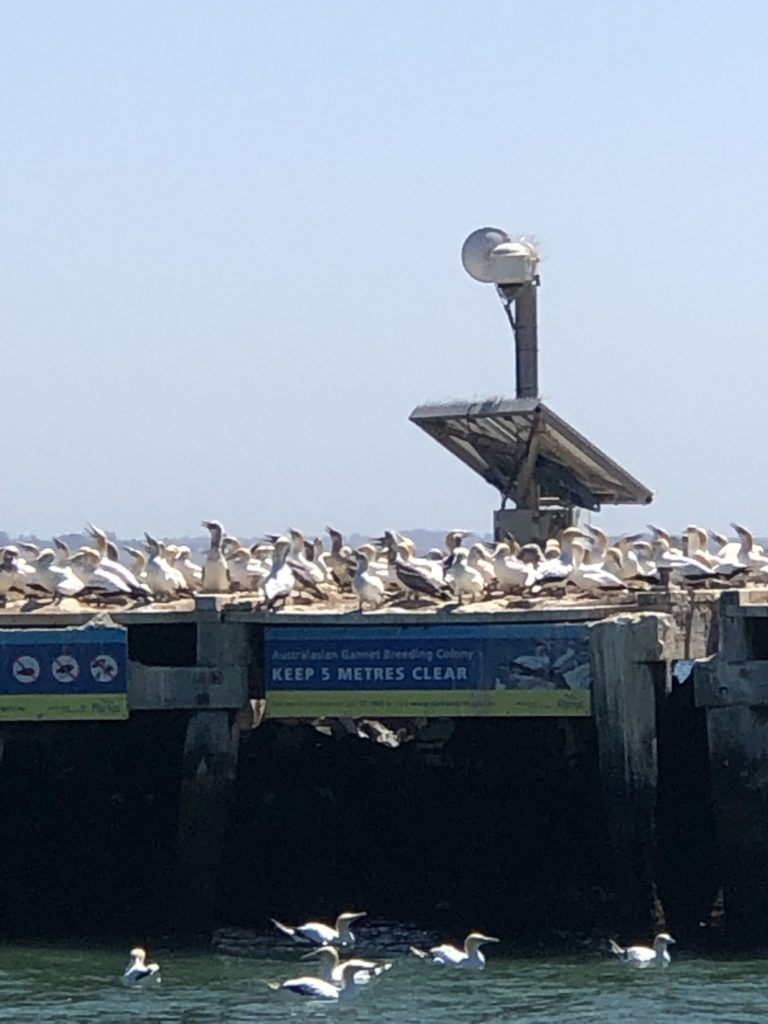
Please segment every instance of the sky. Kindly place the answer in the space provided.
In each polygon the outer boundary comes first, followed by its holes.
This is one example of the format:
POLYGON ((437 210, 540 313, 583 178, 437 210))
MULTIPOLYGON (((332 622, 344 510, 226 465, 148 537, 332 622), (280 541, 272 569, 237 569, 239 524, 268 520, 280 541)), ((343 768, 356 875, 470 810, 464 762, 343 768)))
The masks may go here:
POLYGON ((5 1, 0 4, 0 316, 4 421, 0 529, 46 536, 96 522, 124 536, 197 534, 203 518, 218 518, 235 534, 334 527, 360 533, 420 527, 489 530, 499 494, 407 420, 420 402, 515 394, 512 335, 494 291, 466 276, 458 257, 466 234, 487 224, 536 238, 542 255, 539 303, 541 394, 549 406, 656 493, 652 507, 607 507, 592 520, 611 531, 640 528, 650 519, 678 530, 691 520, 723 530, 733 518, 768 533, 766 286, 768 282, 768 133, 766 126, 768 5, 761 2, 577 2, 570 0, 390 3, 157 0, 5 1))

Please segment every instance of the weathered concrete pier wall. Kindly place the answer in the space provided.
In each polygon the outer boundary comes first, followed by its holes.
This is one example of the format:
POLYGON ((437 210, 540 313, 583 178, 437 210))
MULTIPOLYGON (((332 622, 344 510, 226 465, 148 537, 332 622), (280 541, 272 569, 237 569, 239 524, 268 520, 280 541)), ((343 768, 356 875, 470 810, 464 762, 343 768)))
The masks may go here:
POLYGON ((332 915, 341 904, 362 906, 372 914, 423 919, 451 927, 483 927, 525 940, 535 935, 646 933, 663 924, 686 936, 700 935, 721 884, 728 922, 758 922, 753 906, 766 903, 764 861, 767 746, 760 711, 768 680, 744 690, 744 664, 753 675, 768 646, 757 626, 740 626, 746 606, 725 594, 722 624, 717 619, 718 595, 673 595, 620 609, 603 606, 495 614, 481 621, 528 628, 546 622, 589 624, 593 715, 573 718, 566 689, 559 716, 556 679, 547 718, 522 705, 524 717, 385 718, 385 725, 403 740, 392 747, 358 736, 345 718, 330 717, 320 731, 302 718, 261 721, 266 685, 266 629, 312 624, 350 632, 392 620, 398 628, 465 627, 471 616, 265 616, 213 599, 202 600, 193 614, 156 611, 115 616, 128 630, 128 722, 0 723, 6 753, 0 767, 0 818, 7 841, 0 852, 3 930, 174 928, 202 934, 221 922, 267 928, 269 916, 332 915), (686 678, 674 666, 703 658, 686 678))
POLYGON ((719 653, 696 665, 694 680, 696 703, 706 716, 713 807, 721 853, 724 903, 730 932, 764 942, 768 933, 768 750, 768 593, 761 591, 725 593, 721 601, 719 653))

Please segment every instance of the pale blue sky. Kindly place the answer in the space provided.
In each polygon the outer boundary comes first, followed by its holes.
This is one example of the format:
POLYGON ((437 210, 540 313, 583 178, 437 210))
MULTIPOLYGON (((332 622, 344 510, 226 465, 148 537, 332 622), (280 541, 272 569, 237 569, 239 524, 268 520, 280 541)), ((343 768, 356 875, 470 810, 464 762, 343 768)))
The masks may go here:
POLYGON ((640 526, 651 518, 677 529, 691 519, 722 528, 734 517, 768 530, 765 460, 767 366, 768 184, 768 4, 692 2, 338 2, 18 2, 0 4, 0 322, 6 352, 2 408, 6 426, 0 530, 46 532, 78 529, 87 518, 123 533, 196 533, 205 515, 244 535, 296 525, 315 532, 328 522, 345 530, 460 526, 487 531, 498 495, 406 420, 419 402, 514 392, 512 340, 494 291, 467 278, 458 259, 464 236, 485 223, 537 237, 543 254, 540 323, 542 395, 552 407, 657 493, 651 509, 606 509, 597 520, 611 529, 640 526))

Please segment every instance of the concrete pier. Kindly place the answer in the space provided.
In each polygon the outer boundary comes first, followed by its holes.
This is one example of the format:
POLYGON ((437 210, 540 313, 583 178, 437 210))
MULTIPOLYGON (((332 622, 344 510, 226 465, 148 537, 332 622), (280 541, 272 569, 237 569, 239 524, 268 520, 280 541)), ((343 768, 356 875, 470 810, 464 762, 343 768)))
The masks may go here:
POLYGON ((601 786, 609 834, 614 849, 621 920, 617 921, 619 928, 636 927, 659 931, 665 923, 656 885, 656 814, 658 775, 657 740, 657 700, 667 689, 669 668, 675 636, 673 622, 669 615, 647 613, 631 615, 619 615, 596 624, 590 629, 593 688, 593 711, 597 730, 601 786))
MULTIPOLYGON (((508 879, 505 898, 520 920, 594 919, 596 929, 641 935, 663 925, 698 927, 696 893, 688 901, 663 898, 685 869, 686 835, 673 833, 678 820, 696 836, 707 831, 700 818, 709 808, 709 777, 677 754, 701 716, 687 696, 672 689, 673 665, 680 659, 700 659, 695 670, 697 704, 706 708, 714 801, 721 840, 728 912, 736 922, 754 921, 767 902, 765 794, 768 790, 768 731, 762 725, 768 691, 768 636, 750 620, 768 623, 768 603, 755 605, 753 595, 663 591, 625 596, 620 602, 576 601, 488 611, 266 614, 235 598, 202 597, 185 609, 137 609, 112 616, 128 633, 127 703, 134 739, 144 721, 176 721, 174 747, 163 754, 176 786, 172 925, 178 932, 205 933, 233 912, 231 879, 222 880, 222 864, 271 872, 264 890, 248 907, 263 919, 292 908, 266 905, 286 872, 297 913, 321 911, 298 900, 315 867, 295 868, 302 836, 310 820, 342 903, 368 900, 363 882, 376 876, 374 859, 389 841, 388 863, 414 875, 410 899, 424 902, 423 910, 461 904, 467 916, 484 895, 466 879, 457 887, 448 864, 439 886, 409 854, 409 836, 419 835, 420 859, 435 837, 462 862, 478 855, 494 877, 508 879), (288 635, 336 636, 359 661, 338 661, 366 677, 361 651, 375 642, 376 628, 390 630, 394 653, 408 647, 409 627, 421 631, 411 647, 443 650, 438 680, 459 648, 470 657, 473 633, 497 637, 481 659, 476 723, 431 731, 402 717, 384 720, 393 735, 412 732, 412 742, 392 751, 357 736, 349 715, 340 719, 344 687, 334 688, 325 733, 316 731, 305 714, 253 731, 270 699, 267 648, 292 654, 288 635), (539 672, 538 701, 517 700, 516 687, 529 685, 515 672, 516 636, 547 637, 560 625, 578 639, 558 657, 579 657, 581 637, 588 636, 592 711, 555 667, 556 656, 523 658, 524 672, 539 672), (356 827, 360 784, 371 795, 365 835, 355 836, 355 863, 350 862, 349 835, 356 827), (516 903, 520 889, 537 891, 543 906, 516 903), (543 849, 550 861, 544 886, 537 866, 543 849), (600 908, 578 894, 603 889, 600 908), (689 786, 680 787, 672 776, 681 765, 689 786), (678 801, 697 806, 695 814, 678 813, 678 801), (496 837, 484 848, 476 838, 486 830, 496 837), (481 708, 513 708, 507 719, 481 708), (476 803, 488 772, 487 802, 476 803), (387 839, 376 838, 380 821, 387 821, 387 839), (439 627, 439 641, 429 641, 431 627, 439 627)), ((47 612, 25 616, 0 614, 0 629, 81 625, 88 616, 47 612)), ((380 891, 396 901, 403 885, 382 877, 380 891)), ((36 723, 28 722, 15 735, 33 738, 36 723)), ((322 690, 313 690, 313 707, 322 708, 322 690)), ((487 914, 503 913, 496 900, 487 906, 487 914)), ((450 707, 450 685, 440 705, 450 707)), ((112 723, 113 737, 127 724, 112 723)), ((313 657, 324 649, 309 642, 313 657)))
POLYGON ((696 705, 705 709, 707 726, 712 797, 722 861, 724 906, 729 930, 764 942, 768 934, 768 758, 768 591, 742 591, 723 594, 720 605, 720 652, 696 665, 694 675, 696 705))

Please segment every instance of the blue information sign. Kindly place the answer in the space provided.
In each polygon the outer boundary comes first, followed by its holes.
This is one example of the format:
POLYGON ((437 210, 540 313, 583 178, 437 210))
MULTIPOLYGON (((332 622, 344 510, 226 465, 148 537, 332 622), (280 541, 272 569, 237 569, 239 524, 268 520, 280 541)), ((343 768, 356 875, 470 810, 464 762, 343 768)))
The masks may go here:
POLYGON ((0 720, 122 719, 128 717, 127 696, 127 630, 116 626, 96 626, 70 629, 0 629, 0 720))
POLYGON ((585 716, 591 713, 589 651, 586 625, 541 624, 518 625, 363 627, 271 627, 266 630, 267 705, 270 715, 281 717, 340 716, 517 716, 585 716))

